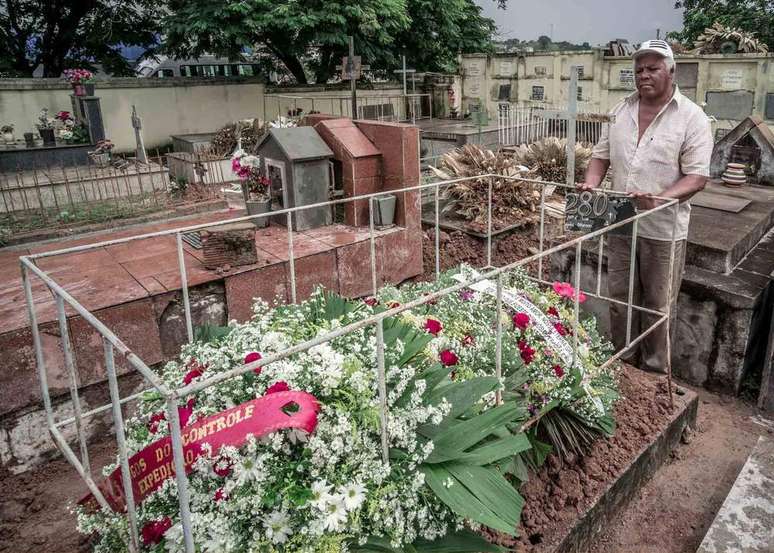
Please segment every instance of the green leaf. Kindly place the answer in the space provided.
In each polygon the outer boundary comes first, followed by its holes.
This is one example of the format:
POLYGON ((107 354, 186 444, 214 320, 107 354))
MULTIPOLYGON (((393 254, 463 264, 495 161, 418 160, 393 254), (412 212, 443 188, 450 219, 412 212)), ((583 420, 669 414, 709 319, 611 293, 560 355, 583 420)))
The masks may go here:
POLYGON ((477 448, 474 452, 463 454, 459 459, 460 462, 475 465, 488 465, 509 456, 515 455, 532 447, 526 434, 522 433, 517 435, 512 435, 508 437, 495 440, 477 448))
POLYGON ((437 389, 425 396, 426 403, 432 405, 438 405, 444 397, 453 406, 447 418, 453 420, 467 411, 486 394, 496 389, 499 385, 497 377, 492 376, 490 377, 479 377, 460 382, 454 382, 442 388, 437 389))
POLYGON ((469 530, 465 529, 445 536, 432 541, 428 541, 423 539, 418 539, 412 544, 417 551, 421 553, 504 553, 508 550, 503 547, 489 542, 481 536, 469 530))
MULTIPOLYGON (((421 465, 420 469, 425 475, 425 481, 440 500, 461 517, 483 524, 489 527, 511 535, 515 535, 515 529, 518 522, 518 517, 510 516, 513 508, 497 501, 507 501, 511 494, 507 493, 507 489, 514 494, 518 495, 511 485, 505 482, 506 485, 500 488, 506 491, 497 498, 496 505, 494 510, 490 507, 491 497, 487 491, 486 503, 479 498, 448 469, 446 465, 421 465), (500 511, 505 511, 505 516, 501 515, 500 511)), ((516 503, 520 512, 522 500, 516 503)), ((467 475, 463 474, 463 478, 467 478, 467 475)), ((485 471, 492 469, 481 469, 485 471)))
POLYGON ((524 504, 524 500, 511 483, 506 480, 500 472, 495 469, 454 462, 444 466, 474 495, 493 512, 504 519, 511 527, 510 534, 514 534, 520 519, 522 509, 524 504))
POLYGON ((469 420, 463 421, 446 428, 433 439, 434 449, 425 463, 438 463, 455 459, 463 455, 467 449, 481 441, 500 427, 513 420, 519 411, 517 406, 504 404, 484 412, 469 420))

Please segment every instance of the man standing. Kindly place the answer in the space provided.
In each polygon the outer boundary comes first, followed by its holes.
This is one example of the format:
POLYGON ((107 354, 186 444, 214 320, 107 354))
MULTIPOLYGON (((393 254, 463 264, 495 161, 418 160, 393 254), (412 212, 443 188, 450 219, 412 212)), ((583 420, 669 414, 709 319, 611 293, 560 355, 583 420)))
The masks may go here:
MULTIPOLYGON (((643 43, 633 55, 636 91, 611 110, 616 119, 603 133, 593 152, 581 190, 599 187, 609 167, 611 171, 612 189, 628 193, 640 210, 651 209, 663 202, 653 196, 678 199, 673 287, 673 307, 678 294, 683 270, 690 214, 689 198, 704 188, 708 176, 713 144, 709 119, 699 107, 682 95, 674 82, 675 66, 673 52, 665 41, 651 40, 643 43)), ((667 208, 639 220, 637 234, 634 285, 634 305, 662 312, 666 311, 668 300, 670 253, 675 208, 667 208)), ((631 236, 608 234, 607 239, 609 296, 624 303, 628 301, 631 236)), ((642 341, 640 367, 664 373, 667 367, 666 326, 662 324, 642 341)), ((627 306, 611 303, 610 312, 613 341, 617 351, 626 346, 627 328, 627 306)), ((632 340, 655 322, 654 316, 643 316, 633 309, 631 332, 632 340)), ((633 348, 626 359, 636 363, 637 351, 633 348)))

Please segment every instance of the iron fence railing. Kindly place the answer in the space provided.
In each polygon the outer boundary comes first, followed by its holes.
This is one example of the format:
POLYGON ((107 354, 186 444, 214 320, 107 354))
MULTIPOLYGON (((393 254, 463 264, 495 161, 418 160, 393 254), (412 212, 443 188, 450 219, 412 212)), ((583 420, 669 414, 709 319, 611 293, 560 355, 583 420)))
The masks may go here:
MULTIPOLYGON (((502 146, 517 146, 534 142, 549 137, 568 138, 568 121, 546 117, 544 112, 558 109, 566 111, 566 106, 558 106, 535 102, 518 104, 502 102, 498 104, 497 118, 498 122, 498 143, 502 146)), ((577 141, 582 143, 593 144, 599 140, 603 129, 607 122, 603 120, 606 115, 596 112, 594 106, 579 103, 578 108, 577 120, 575 124, 577 141)))
MULTIPOLYGON (((537 274, 528 276, 539 283, 549 283, 544 277, 543 262, 549 256, 566 250, 575 251, 574 288, 580 292, 582 247, 595 241, 598 253, 595 289, 586 291, 587 295, 627 307, 627 337, 625 347, 611 355, 602 366, 609 366, 658 327, 665 324, 668 337, 674 291, 672 287, 675 253, 675 238, 673 229, 670 254, 670 277, 665 311, 655 311, 633 304, 633 292, 638 226, 641 220, 657 212, 670 209, 674 212, 673 227, 677 217, 676 200, 664 198, 662 204, 599 230, 580 235, 551 247, 545 245, 546 207, 546 186, 567 187, 563 184, 528 181, 541 188, 540 199, 539 248, 537 253, 500 267, 492 266, 492 179, 509 179, 500 175, 484 175, 472 178, 489 180, 487 238, 486 242, 487 264, 482 273, 455 284, 293 346, 281 352, 172 390, 110 329, 37 264, 40 259, 161 236, 175 236, 188 341, 193 340, 193 327, 182 239, 184 233, 221 225, 284 215, 287 221, 288 261, 292 302, 296 302, 296 273, 291 217, 295 212, 357 201, 369 201, 369 233, 372 294, 379 292, 373 202, 385 193, 375 193, 212 223, 191 226, 24 256, 20 258, 23 285, 32 334, 36 362, 48 427, 57 446, 83 479, 99 505, 109 509, 108 503, 93 478, 85 429, 88 420, 101 413, 112 412, 126 504, 128 527, 127 543, 131 552, 140 550, 136 508, 132 489, 124 425, 123 407, 140 395, 120 396, 115 362, 116 352, 138 371, 148 384, 165 398, 170 427, 180 514, 186 553, 196 551, 191 526, 191 513, 177 400, 219 384, 362 328, 374 326, 376 336, 376 368, 380 408, 382 444, 387 438, 383 323, 385 319, 427 304, 479 282, 491 279, 496 280, 496 307, 492 319, 498 320, 502 300, 504 275, 537 261, 537 274), (48 375, 30 277, 39 278, 55 297, 74 416, 56 421, 48 382, 48 375), (70 308, 101 336, 111 403, 84 412, 81 405, 72 343, 67 328, 65 306, 70 308), (628 301, 623 302, 602 293, 602 262, 606 234, 631 224, 632 242, 628 301), (635 337, 631 336, 632 315, 636 310, 656 317, 652 325, 635 337), (75 426, 80 457, 71 448, 62 429, 75 426)), ((440 277, 440 219, 439 198, 441 189, 469 179, 471 177, 411 186, 389 192, 395 194, 431 190, 434 198, 434 226, 435 276, 440 277)), ((579 294, 575 294, 573 313, 573 357, 578 354, 579 294)), ((500 378, 502 365, 502 349, 497 348, 493 373, 500 378)), ((671 401, 671 362, 667 362, 667 371, 671 401)), ((502 341, 502 324, 496 324, 498 344, 502 341)), ((666 340, 666 358, 670 359, 670 342, 666 340)), ((600 190, 602 194, 617 195, 614 191, 600 190)), ((385 450, 384 463, 388 462, 385 450)))
POLYGON ((311 96, 276 94, 266 95, 264 99, 264 112, 267 119, 289 118, 294 119, 313 113, 321 113, 349 118, 399 122, 415 122, 421 119, 433 119, 432 99, 430 94, 413 93, 396 95, 370 95, 362 91, 357 97, 357 114, 353 117, 351 95, 311 96))

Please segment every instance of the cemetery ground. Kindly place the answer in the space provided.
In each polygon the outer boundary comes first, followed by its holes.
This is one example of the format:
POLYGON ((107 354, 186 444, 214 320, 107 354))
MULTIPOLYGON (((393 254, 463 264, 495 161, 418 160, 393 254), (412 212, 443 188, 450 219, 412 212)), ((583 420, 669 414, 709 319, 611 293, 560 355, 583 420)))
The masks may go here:
MULTIPOLYGON (((744 401, 678 383, 678 390, 698 395, 698 416, 694 433, 685 432, 681 445, 674 450, 664 464, 636 494, 627 507, 615 512, 595 541, 594 551, 613 553, 621 551, 693 553, 705 534, 760 434, 773 431, 754 423, 755 409, 744 401)), ((640 450, 663 431, 670 418, 664 379, 627 367, 621 374, 621 388, 624 398, 616 408, 617 429, 614 438, 601 439, 584 459, 569 459, 563 465, 554 455, 522 489, 527 501, 518 539, 493 537, 517 551, 534 553, 551 550, 552 537, 566 531, 605 488, 618 477, 640 450)), ((44 465, 19 475, 3 474, 4 492, 0 505, 0 552, 33 551, 90 551, 91 541, 76 532, 72 502, 83 494, 84 486, 67 462, 58 457, 44 465)), ((440 236, 441 270, 465 263, 477 266, 485 264, 485 242, 459 232, 443 232, 440 236)), ((537 247, 536 237, 530 233, 515 233, 495 241, 493 248, 493 262, 500 265, 533 254, 537 247)), ((423 233, 423 274, 417 279, 431 279, 434 275, 434 235, 432 229, 423 233)), ((111 437, 92 446, 93 464, 97 466, 111 461, 116 447, 111 437)), ((678 403, 685 394, 674 395, 678 403)))

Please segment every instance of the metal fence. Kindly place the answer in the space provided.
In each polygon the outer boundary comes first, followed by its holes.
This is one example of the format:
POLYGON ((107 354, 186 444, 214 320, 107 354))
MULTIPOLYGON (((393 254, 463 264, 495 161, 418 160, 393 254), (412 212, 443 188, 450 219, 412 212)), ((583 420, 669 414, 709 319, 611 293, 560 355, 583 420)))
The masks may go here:
MULTIPOLYGON (((369 95, 361 92, 357 98, 357 113, 355 119, 401 122, 414 122, 421 119, 433 119, 431 94, 369 95)), ((264 97, 264 112, 267 119, 290 118, 299 118, 312 113, 321 113, 343 117, 352 118, 352 95, 312 96, 269 94, 264 97)))
POLYGON ((173 207, 180 204, 215 200, 223 197, 222 187, 233 183, 236 179, 230 168, 230 161, 207 151, 161 155, 158 151, 146 163, 120 157, 104 165, 95 164, 45 165, 0 173, 0 226, 8 227, 14 232, 75 225, 129 217, 173 207))
MULTIPOLYGON (((676 224, 677 200, 664 198, 660 206, 599 230, 575 237, 552 247, 545 245, 546 209, 546 186, 566 187, 562 184, 528 181, 541 188, 538 253, 501 267, 492 266, 492 180, 508 178, 500 175, 483 175, 475 178, 489 178, 487 243, 487 265, 480 275, 322 335, 259 360, 175 389, 169 387, 105 325, 36 263, 39 259, 160 236, 175 236, 188 341, 193 340, 194 334, 182 238, 184 233, 235 222, 251 221, 265 217, 285 216, 287 221, 287 239, 291 302, 296 302, 296 272, 291 219, 294 212, 364 200, 369 202, 371 282, 372 294, 379 291, 377 269, 374 202, 382 193, 370 194, 277 211, 266 214, 239 217, 217 223, 192 226, 21 257, 20 262, 25 296, 33 338, 35 355, 48 427, 57 446, 83 479, 100 506, 110 508, 94 480, 84 425, 93 417, 102 413, 112 412, 126 504, 128 548, 132 551, 140 550, 136 506, 133 495, 124 426, 124 406, 141 395, 120 396, 115 363, 116 354, 124 357, 165 400, 170 427, 180 513, 186 553, 194 553, 188 486, 177 401, 181 399, 362 328, 374 326, 376 338, 376 368, 380 408, 382 443, 387 441, 383 323, 385 319, 430 303, 443 296, 455 293, 475 283, 490 279, 496 280, 496 307, 491 317, 496 328, 497 344, 493 374, 501 377, 503 326, 499 315, 503 300, 503 278, 511 271, 537 261, 537 273, 529 276, 539 283, 548 284, 543 268, 544 262, 551 255, 566 250, 575 251, 574 288, 581 291, 581 262, 584 246, 595 248, 598 254, 597 278, 594 290, 584 291, 588 296, 627 306, 627 345, 609 357, 602 366, 608 366, 661 325, 665 325, 668 336, 673 294, 671 273, 669 280, 667 308, 663 313, 633 304, 633 293, 638 226, 642 219, 660 211, 672 208, 676 224), (48 385, 48 378, 31 282, 32 277, 40 279, 55 297, 74 416, 56 421, 48 385), (101 336, 111 402, 85 413, 81 407, 76 370, 65 310, 66 304, 101 336), (602 263, 606 234, 625 225, 631 225, 632 239, 628 301, 624 302, 607 296, 602 291, 602 263), (637 337, 631 337, 632 314, 636 311, 655 316, 655 322, 637 337), (62 430, 75 426, 80 456, 73 452, 62 430)), ((434 238, 436 279, 440 274, 440 218, 439 199, 441 189, 468 180, 463 178, 408 187, 390 193, 431 190, 434 197, 435 234, 434 238)), ((578 357, 579 294, 575 294, 573 314, 573 362, 578 357)), ((670 274, 674 267, 675 243, 673 230, 670 256, 670 274)), ((667 365, 671 398, 671 364, 667 365)), ((670 359, 670 345, 667 340, 666 355, 670 359)), ((382 455, 385 463, 389 462, 385 449, 382 455)), ((605 189, 604 194, 617 195, 605 189)))
MULTIPOLYGON (((567 107, 534 102, 520 104, 501 102, 498 106, 497 118, 498 122, 498 141, 501 146, 515 146, 532 143, 548 137, 567 138, 568 132, 568 121, 545 116, 546 111, 566 111, 567 107)), ((579 103, 576 125, 576 133, 577 141, 582 143, 593 144, 599 140, 602 130, 607 123, 602 120, 605 114, 597 113, 593 105, 583 103, 579 103)))

